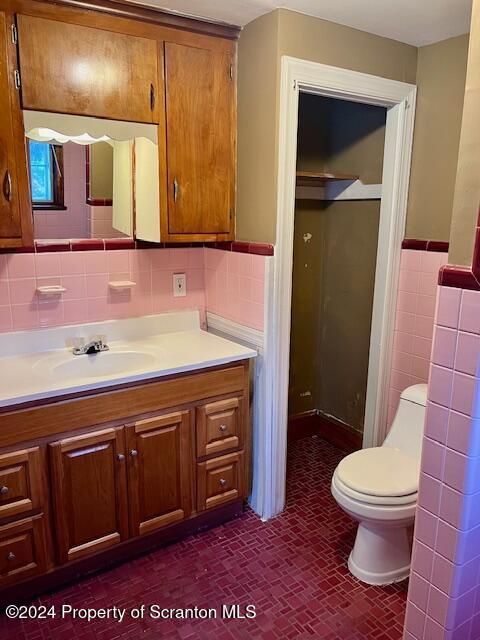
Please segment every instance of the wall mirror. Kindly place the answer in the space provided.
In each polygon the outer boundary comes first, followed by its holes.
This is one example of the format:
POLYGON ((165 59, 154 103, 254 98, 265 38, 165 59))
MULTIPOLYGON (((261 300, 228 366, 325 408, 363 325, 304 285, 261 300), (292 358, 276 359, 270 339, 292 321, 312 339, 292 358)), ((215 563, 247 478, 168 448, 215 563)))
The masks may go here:
POLYGON ((159 236, 159 183, 157 127, 152 125, 42 112, 23 111, 31 192, 35 240, 46 240, 89 238, 116 238, 135 237, 146 240, 156 240, 159 236))

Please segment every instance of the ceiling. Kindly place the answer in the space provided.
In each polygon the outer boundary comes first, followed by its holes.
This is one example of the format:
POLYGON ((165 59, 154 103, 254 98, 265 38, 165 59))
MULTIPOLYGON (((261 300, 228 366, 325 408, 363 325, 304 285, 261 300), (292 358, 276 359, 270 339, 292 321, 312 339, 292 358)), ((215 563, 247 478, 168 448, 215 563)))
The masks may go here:
POLYGON ((471 0, 231 0, 131 0, 139 4, 147 4, 185 14, 242 26, 256 18, 277 8, 282 7, 418 46, 435 42, 469 32, 471 0))

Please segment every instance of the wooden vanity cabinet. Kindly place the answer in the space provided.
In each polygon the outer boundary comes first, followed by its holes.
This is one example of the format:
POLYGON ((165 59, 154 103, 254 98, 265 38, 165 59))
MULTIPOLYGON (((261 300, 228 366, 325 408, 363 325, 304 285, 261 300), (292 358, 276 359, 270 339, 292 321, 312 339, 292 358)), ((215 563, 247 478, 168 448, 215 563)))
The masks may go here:
POLYGON ((137 536, 189 517, 192 510, 191 432, 192 412, 187 410, 138 421, 126 427, 125 433, 127 442, 129 507, 131 535, 137 536))
POLYGON ((0 249, 31 245, 33 241, 32 221, 23 127, 18 90, 15 88, 14 81, 16 66, 16 47, 12 39, 13 14, 0 10, 0 173, 0 249))
POLYGON ((128 524, 126 478, 126 462, 123 432, 122 428, 112 428, 64 439, 50 444, 52 472, 52 493, 59 558, 61 562, 66 562, 107 548, 125 539, 128 535, 128 524))
POLYGON ((11 410, 0 409, 0 477, 0 600, 5 586, 10 597, 10 586, 32 579, 31 595, 37 592, 34 582, 43 579, 50 586, 58 571, 58 581, 82 575, 84 566, 96 569, 111 558, 120 559, 157 544, 227 519, 241 512, 248 490, 251 439, 249 417, 249 361, 240 361, 221 366, 90 393, 11 410))

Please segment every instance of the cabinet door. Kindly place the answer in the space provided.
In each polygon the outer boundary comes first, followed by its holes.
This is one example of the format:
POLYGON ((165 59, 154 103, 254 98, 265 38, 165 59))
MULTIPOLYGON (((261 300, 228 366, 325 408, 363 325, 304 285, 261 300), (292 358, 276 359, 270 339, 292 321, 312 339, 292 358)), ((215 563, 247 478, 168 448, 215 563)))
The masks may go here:
POLYGON ((102 117, 111 119, 152 123, 158 122, 158 47, 156 41, 58 21, 18 14, 19 45, 22 85, 22 106, 27 109, 102 117))
POLYGON ((126 427, 128 466, 129 499, 131 530, 132 535, 139 535, 170 524, 189 516, 191 511, 191 471, 193 464, 191 449, 191 411, 182 411, 136 422, 126 427))
POLYGON ((62 440, 51 444, 52 482, 59 561, 66 562, 102 550, 116 544, 128 536, 127 496, 123 428, 111 428, 62 440))
POLYGON ((13 22, 13 16, 0 11, 0 172, 0 247, 19 246, 23 244, 30 244, 32 240, 32 220, 29 196, 23 128, 21 117, 18 93, 14 86, 14 76, 16 52, 12 42, 10 29, 13 22))
POLYGON ((168 187, 168 234, 214 235, 225 234, 224 239, 233 238, 235 195, 235 83, 233 79, 233 56, 223 52, 165 42, 165 61, 168 187))

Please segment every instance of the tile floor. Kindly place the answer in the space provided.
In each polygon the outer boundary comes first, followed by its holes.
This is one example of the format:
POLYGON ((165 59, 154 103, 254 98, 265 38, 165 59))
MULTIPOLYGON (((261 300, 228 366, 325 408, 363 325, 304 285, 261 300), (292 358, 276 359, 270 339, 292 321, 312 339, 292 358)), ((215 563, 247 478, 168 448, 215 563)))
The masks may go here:
POLYGON ((169 621, 124 619, 121 623, 113 620, 79 621, 58 618, 39 621, 0 621, 0 639, 5 640, 114 640, 162 638, 168 640, 203 639, 228 640, 259 638, 263 640, 312 638, 324 640, 397 640, 401 639, 406 596, 406 584, 382 588, 365 586, 351 577, 346 568, 347 556, 354 539, 355 526, 338 508, 330 494, 330 477, 343 452, 317 437, 308 437, 291 444, 289 452, 287 509, 282 515, 264 524, 249 510, 239 519, 147 555, 38 600, 34 604, 57 605, 70 604, 76 607, 133 607, 157 603, 165 607, 220 607, 224 604, 256 605, 257 618, 248 620, 183 620, 169 621))

